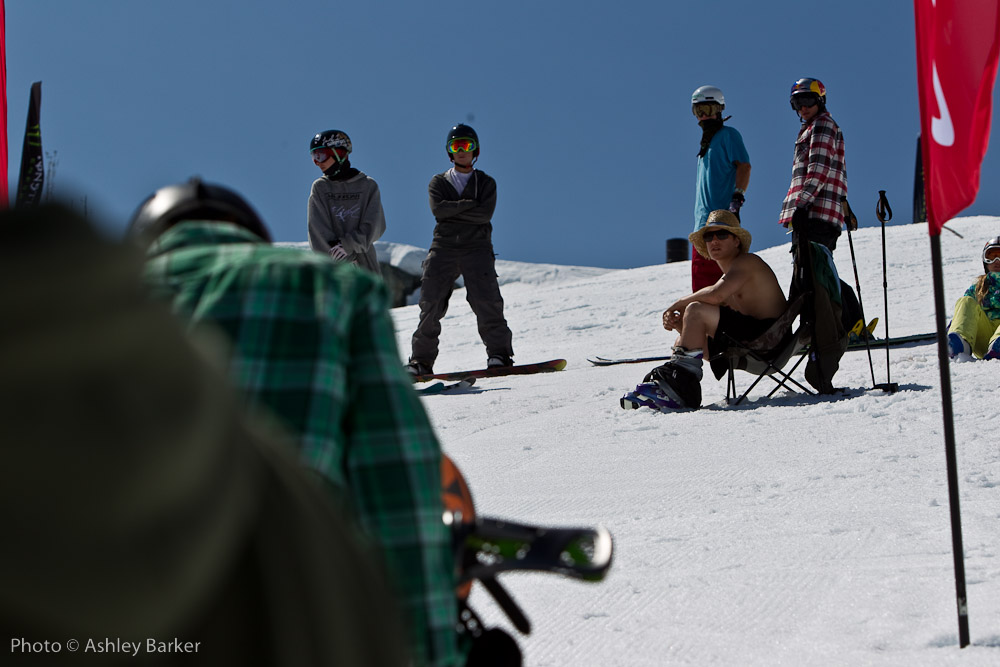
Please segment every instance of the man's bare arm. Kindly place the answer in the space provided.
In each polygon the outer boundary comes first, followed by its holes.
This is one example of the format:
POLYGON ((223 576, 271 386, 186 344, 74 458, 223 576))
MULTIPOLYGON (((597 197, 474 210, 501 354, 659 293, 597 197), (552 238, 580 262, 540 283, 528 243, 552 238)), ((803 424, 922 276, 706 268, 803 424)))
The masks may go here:
POLYGON ((735 260, 727 273, 714 284, 701 289, 671 304, 663 314, 663 324, 665 329, 679 331, 684 311, 689 304, 699 302, 711 305, 721 306, 750 280, 752 273, 746 260, 748 256, 744 255, 735 260))

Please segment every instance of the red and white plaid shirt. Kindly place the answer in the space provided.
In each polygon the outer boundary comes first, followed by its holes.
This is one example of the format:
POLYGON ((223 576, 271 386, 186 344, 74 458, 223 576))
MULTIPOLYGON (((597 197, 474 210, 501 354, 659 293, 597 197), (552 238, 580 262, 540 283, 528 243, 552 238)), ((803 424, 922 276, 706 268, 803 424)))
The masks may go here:
POLYGON ((795 144, 791 183, 782 208, 779 223, 788 228, 796 208, 809 208, 809 218, 828 221, 839 229, 844 222, 841 202, 847 195, 847 182, 844 141, 840 128, 825 110, 801 128, 795 144))

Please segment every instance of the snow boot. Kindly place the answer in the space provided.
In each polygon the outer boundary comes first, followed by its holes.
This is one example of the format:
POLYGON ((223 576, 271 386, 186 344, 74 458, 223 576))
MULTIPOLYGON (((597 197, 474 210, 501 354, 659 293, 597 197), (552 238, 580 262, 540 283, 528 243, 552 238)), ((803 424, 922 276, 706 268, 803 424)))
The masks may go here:
POLYGON ((412 359, 409 360, 404 369, 412 376, 433 375, 433 370, 432 365, 412 359))
POLYGON ((964 362, 973 360, 971 345, 962 336, 955 332, 948 333, 949 357, 956 362, 964 362))
POLYGON ((487 368, 505 367, 509 367, 514 365, 513 359, 509 356, 503 355, 491 355, 487 361, 487 368))
MULTIPOLYGON (((696 409, 700 407, 702 398, 700 383, 700 379, 695 372, 680 363, 675 357, 653 370, 644 378, 645 382, 654 382, 665 395, 682 407, 696 409)), ((698 359, 699 365, 702 360, 698 359)))
POLYGON ((646 382, 636 386, 635 390, 627 393, 620 400, 621 409, 638 409, 642 407, 647 407, 665 412, 683 409, 681 405, 664 394, 655 382, 646 382))
POLYGON ((984 360, 1000 359, 1000 336, 993 341, 984 357, 984 360))

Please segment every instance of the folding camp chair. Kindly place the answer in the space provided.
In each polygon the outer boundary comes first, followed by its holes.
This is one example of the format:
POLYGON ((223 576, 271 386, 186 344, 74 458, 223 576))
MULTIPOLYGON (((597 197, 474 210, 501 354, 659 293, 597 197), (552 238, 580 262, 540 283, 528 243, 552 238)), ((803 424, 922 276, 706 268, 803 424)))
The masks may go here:
POLYGON ((807 294, 801 294, 788 305, 784 313, 760 337, 748 342, 738 341, 724 334, 729 345, 726 350, 717 355, 727 366, 727 404, 739 405, 764 377, 770 378, 778 385, 767 395, 768 399, 781 388, 796 391, 789 383, 804 393, 814 395, 812 391, 790 376, 806 357, 803 340, 808 338, 801 325, 793 330, 794 321, 802 310, 807 294), (736 369, 745 371, 757 376, 747 389, 736 399, 735 373, 736 369), (785 372, 783 368, 796 353, 800 356, 789 371, 785 372))

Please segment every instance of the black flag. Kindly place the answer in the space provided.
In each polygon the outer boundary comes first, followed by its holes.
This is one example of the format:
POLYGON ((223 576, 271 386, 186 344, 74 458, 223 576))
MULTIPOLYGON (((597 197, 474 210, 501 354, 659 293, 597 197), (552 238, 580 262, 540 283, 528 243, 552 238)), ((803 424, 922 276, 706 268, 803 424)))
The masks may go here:
POLYGON ((22 157, 15 204, 15 209, 40 204, 44 183, 44 164, 41 139, 40 124, 41 82, 34 82, 31 88, 27 121, 22 153, 22 157))

